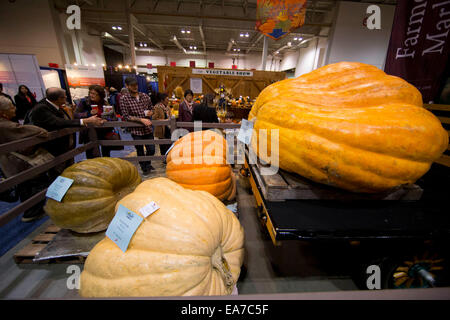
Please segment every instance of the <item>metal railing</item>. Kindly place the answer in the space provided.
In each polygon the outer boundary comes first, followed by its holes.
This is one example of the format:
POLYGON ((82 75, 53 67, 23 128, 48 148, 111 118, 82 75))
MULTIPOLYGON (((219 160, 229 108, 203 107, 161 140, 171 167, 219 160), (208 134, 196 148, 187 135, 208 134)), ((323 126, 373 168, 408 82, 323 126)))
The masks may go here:
MULTIPOLYGON (((85 130, 89 130, 89 142, 56 157, 50 161, 26 170, 4 180, 0 184, 0 193, 4 192, 37 176, 46 172, 84 152, 91 149, 94 157, 100 157, 99 146, 106 146, 150 145, 172 144, 174 142, 170 139, 129 140, 98 140, 95 128, 118 128, 143 127, 144 125, 136 122, 118 121, 109 121, 98 127, 91 126, 87 128, 83 127, 77 128, 68 128, 50 132, 47 138, 35 137, 31 137, 14 141, 0 145, 0 154, 21 150, 85 130)), ((26 210, 44 200, 47 188, 34 195, 7 212, 0 215, 0 226, 4 225, 26 210)), ((194 122, 177 122, 174 116, 170 119, 166 120, 152 120, 152 126, 168 126, 172 134, 178 128, 189 128, 194 127, 194 122)), ((202 128, 231 129, 236 129, 240 128, 240 124, 230 123, 202 123, 202 128)), ((126 157, 120 158, 131 162, 148 161, 157 160, 161 161, 165 160, 165 155, 158 156, 148 156, 126 157)))

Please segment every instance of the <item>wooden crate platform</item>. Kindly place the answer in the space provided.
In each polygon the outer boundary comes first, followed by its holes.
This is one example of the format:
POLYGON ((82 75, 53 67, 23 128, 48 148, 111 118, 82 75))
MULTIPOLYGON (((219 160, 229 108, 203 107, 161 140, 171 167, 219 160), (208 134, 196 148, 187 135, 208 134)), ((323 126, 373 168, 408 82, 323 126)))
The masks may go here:
POLYGON ((258 162, 257 164, 250 164, 255 177, 264 197, 268 201, 305 200, 399 200, 419 200, 422 195, 423 191, 418 185, 407 185, 396 188, 384 193, 374 194, 364 194, 354 193, 324 185, 322 185, 306 179, 296 174, 279 169, 277 173, 272 175, 262 175, 261 170, 266 166, 258 162))
POLYGON ((83 263, 86 257, 79 256, 81 257, 60 258, 48 260, 49 261, 37 262, 33 261, 37 254, 43 250, 54 238, 61 229, 51 223, 44 231, 33 238, 29 244, 14 254, 14 261, 18 264, 25 264, 48 263, 83 263))

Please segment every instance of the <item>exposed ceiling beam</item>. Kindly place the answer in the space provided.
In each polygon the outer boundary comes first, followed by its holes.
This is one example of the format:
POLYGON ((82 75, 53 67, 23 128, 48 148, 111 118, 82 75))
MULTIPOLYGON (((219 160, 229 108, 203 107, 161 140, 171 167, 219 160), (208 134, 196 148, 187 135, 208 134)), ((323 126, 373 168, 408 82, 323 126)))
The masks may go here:
POLYGON ((175 43, 177 47, 181 49, 184 53, 187 53, 187 50, 181 45, 176 37, 177 36, 172 36, 174 37, 170 40, 175 43))
POLYGON ((123 46, 128 48, 130 47, 129 44, 126 43, 116 37, 112 35, 107 32, 103 32, 102 34, 102 38, 103 37, 119 44, 123 46))
POLYGON ((131 14, 131 21, 134 29, 147 39, 149 40, 156 46, 160 49, 163 49, 163 46, 152 36, 150 36, 150 32, 149 31, 146 27, 141 25, 133 14, 131 14))
POLYGON ((201 23, 199 26, 199 30, 201 37, 203 48, 203 50, 206 54, 206 46, 205 37, 203 31, 201 23))
POLYGON ((246 53, 248 54, 252 49, 253 48, 254 48, 259 41, 263 38, 264 34, 261 33, 257 38, 247 50, 246 53))

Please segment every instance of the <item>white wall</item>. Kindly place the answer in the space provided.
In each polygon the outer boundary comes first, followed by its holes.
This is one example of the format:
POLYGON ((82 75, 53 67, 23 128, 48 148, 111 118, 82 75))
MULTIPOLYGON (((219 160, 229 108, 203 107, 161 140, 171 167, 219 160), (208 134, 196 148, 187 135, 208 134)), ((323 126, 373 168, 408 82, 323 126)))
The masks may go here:
POLYGON ((296 68, 297 63, 299 54, 299 51, 294 51, 296 52, 287 52, 283 57, 280 67, 280 71, 283 71, 291 69, 296 68))
POLYGON ((378 5, 381 10, 381 30, 370 30, 363 25, 363 21, 366 16, 367 7, 371 4, 340 1, 335 28, 331 40, 327 61, 328 64, 344 61, 353 61, 371 64, 379 68, 383 69, 391 32, 395 8, 395 6, 385 5, 378 5))
POLYGON ((48 1, 24 0, 13 2, 5 1, 1 1, 0 8, 0 53, 34 54, 40 66, 48 66, 48 63, 56 63, 63 67, 64 59, 58 43, 51 11, 48 1))
MULTIPOLYGON (((229 56, 224 53, 226 52, 219 52, 209 53, 209 51, 205 57, 205 55, 176 53, 144 55, 136 55, 136 65, 143 65, 152 64, 153 66, 166 65, 170 65, 171 60, 175 62, 177 66, 186 67, 190 67, 190 61, 196 61, 196 67, 208 67, 208 62, 214 62, 214 68, 222 68, 231 69, 233 62, 232 58, 235 58, 235 63, 239 69, 259 69, 261 65, 261 54, 255 53, 249 53, 248 55, 234 56, 229 56)), ((270 64, 268 62, 267 70, 269 70, 270 64)))

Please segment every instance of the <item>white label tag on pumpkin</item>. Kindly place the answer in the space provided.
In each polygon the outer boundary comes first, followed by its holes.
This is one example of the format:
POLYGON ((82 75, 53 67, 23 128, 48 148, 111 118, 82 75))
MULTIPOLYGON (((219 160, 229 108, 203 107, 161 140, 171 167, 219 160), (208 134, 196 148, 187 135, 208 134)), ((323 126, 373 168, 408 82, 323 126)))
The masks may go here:
POLYGON ((166 158, 168 154, 174 146, 175 143, 174 142, 166 152, 165 154, 166 158))
POLYGON ((55 180, 48 188, 46 192, 46 197, 50 198, 59 202, 61 202, 61 201, 68 190, 71 186, 75 180, 60 176, 55 179, 55 180))
POLYGON ((137 214, 129 210, 125 207, 120 204, 118 209, 106 232, 106 236, 116 243, 123 252, 126 252, 132 237, 143 220, 143 218, 137 214))
POLYGON ((160 207, 153 201, 148 204, 140 209, 139 212, 146 218, 150 215, 156 211, 160 208, 160 207))
POLYGON ((242 119, 241 126, 237 139, 247 145, 250 144, 252 136, 253 129, 254 123, 253 121, 249 121, 245 119, 242 119))

